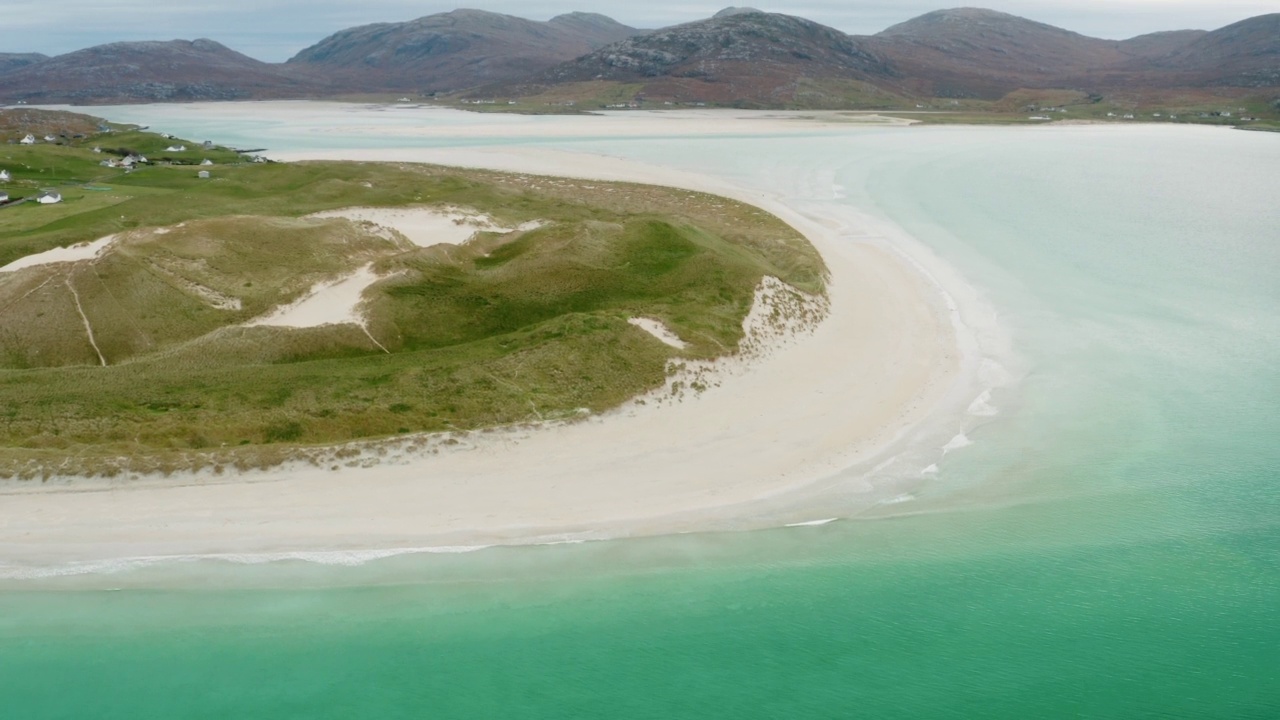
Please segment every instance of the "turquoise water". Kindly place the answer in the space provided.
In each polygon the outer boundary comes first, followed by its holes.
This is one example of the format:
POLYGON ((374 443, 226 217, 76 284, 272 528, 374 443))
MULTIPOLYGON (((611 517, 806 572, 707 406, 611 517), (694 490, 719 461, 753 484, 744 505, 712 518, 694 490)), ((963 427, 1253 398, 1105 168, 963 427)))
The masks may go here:
MULTIPOLYGON (((1020 383, 992 392, 996 414, 966 432, 974 444, 948 454, 914 501, 887 508, 897 516, 802 528, 391 558, 354 567, 201 563, 151 568, 116 578, 125 590, 105 591, 79 581, 39 588, 11 584, 0 595, 0 694, 6 718, 540 717, 907 717, 1268 718, 1280 716, 1280 287, 1280 136, 1188 128, 938 128, 799 133, 787 137, 520 141, 622 156, 716 175, 784 195, 798 208, 845 202, 904 228, 983 290, 1013 339, 1020 383)), ((294 128, 260 131, 276 149, 347 145, 345 139, 294 128)), ((176 110, 139 108, 159 130, 224 139, 176 110)), ((220 129, 252 140, 255 125, 247 119, 220 129)), ((419 143, 458 144, 443 132, 419 143)))

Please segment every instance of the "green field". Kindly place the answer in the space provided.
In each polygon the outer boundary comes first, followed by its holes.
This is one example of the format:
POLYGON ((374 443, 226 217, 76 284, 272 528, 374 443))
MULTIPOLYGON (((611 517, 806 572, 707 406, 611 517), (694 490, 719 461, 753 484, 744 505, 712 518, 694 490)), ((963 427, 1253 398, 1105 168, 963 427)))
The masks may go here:
POLYGON ((157 156, 153 143, 175 142, 132 131, 71 144, 0 147, 0 166, 13 171, 12 197, 57 187, 65 202, 47 206, 29 202, 0 208, 0 266, 33 253, 116 235, 113 245, 94 260, 49 264, 0 275, 0 476, 36 477, 271 463, 349 441, 573 417, 605 410, 665 382, 671 358, 712 358, 735 350, 756 284, 770 274, 806 292, 822 293, 825 272, 818 254, 795 230, 756 208, 708 195, 648 186, 598 183, 404 164, 340 163, 255 164, 222 150, 204 180, 188 165, 152 165, 130 173, 101 167, 93 146, 125 147, 157 156), (482 233, 466 245, 422 247, 358 222, 304 218, 312 212, 351 206, 461 206, 491 215, 503 228, 541 220, 534 230, 482 233), (302 329, 244 326, 246 321, 303 296, 317 282, 338 279, 370 263, 381 279, 365 293, 365 330, 353 323, 302 329), (626 322, 633 315, 660 319, 690 344, 675 350, 626 322))

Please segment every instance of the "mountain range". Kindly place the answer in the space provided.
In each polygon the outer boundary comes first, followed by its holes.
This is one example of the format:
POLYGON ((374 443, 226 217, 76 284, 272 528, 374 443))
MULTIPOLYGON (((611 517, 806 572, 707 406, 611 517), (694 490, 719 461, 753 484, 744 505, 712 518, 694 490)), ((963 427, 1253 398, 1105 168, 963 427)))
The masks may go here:
POLYGON ((1019 89, 1068 89, 1092 93, 1140 89, 1207 89, 1219 92, 1274 94, 1280 87, 1280 13, 1254 17, 1211 32, 1196 30, 1157 33, 1120 41, 1098 39, 997 11, 969 8, 934 11, 869 36, 854 36, 802 18, 747 8, 729 8, 703 20, 650 31, 628 27, 599 14, 572 13, 541 22, 479 10, 457 10, 404 22, 367 25, 337 32, 282 63, 262 63, 211 40, 113 43, 57 56, 0 53, 0 103, 100 103, 317 97, 383 92, 470 97, 536 97, 580 87, 616 88, 624 95, 652 100, 777 107, 826 107, 909 98, 997 99, 1019 89))

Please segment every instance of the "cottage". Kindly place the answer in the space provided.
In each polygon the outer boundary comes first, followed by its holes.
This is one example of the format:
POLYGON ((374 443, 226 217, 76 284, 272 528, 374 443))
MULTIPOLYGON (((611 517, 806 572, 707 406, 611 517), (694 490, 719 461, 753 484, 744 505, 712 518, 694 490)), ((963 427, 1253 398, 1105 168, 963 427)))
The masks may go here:
POLYGON ((102 152, 102 150, 100 146, 95 146, 92 151, 97 154, 103 153, 102 152))
POLYGON ((203 159, 200 165, 205 166, 211 166, 214 164, 211 160, 206 158, 207 159, 203 159))
POLYGON ((41 204, 53 204, 62 202, 62 197, 60 193, 56 191, 48 191, 40 193, 35 200, 41 204))
POLYGON ((8 193, 0 190, 0 204, 4 203, 8 203, 10 201, 10 197, 8 193))
POLYGON ((166 148, 166 152, 185 152, 187 149, 185 145, 171 145, 166 148))
POLYGON ((0 182, 7 182, 11 180, 11 176, 8 170, 0 170, 0 182))
POLYGON ((36 143, 35 137, 31 134, 27 134, 20 142, 20 144, 28 145, 32 145, 36 143))
POLYGON ((209 179, 211 176, 209 171, 202 170, 198 172, 198 178, 203 179, 209 179))
POLYGON ((47 135, 43 137, 46 142, 52 143, 57 141, 56 137, 52 135, 47 135))

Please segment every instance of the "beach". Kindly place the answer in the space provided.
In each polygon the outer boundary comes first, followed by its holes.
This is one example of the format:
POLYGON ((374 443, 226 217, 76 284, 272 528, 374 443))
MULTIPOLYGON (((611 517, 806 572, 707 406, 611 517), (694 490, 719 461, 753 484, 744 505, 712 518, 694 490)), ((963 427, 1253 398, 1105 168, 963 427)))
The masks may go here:
MULTIPOLYGON (((819 495, 797 504, 801 492, 854 467, 882 461, 900 449, 927 418, 969 403, 962 379, 973 374, 952 301, 926 269, 850 215, 807 213, 723 181, 599 155, 538 150, 370 150, 280 154, 276 159, 293 162, 316 159, 442 163, 540 175, 651 183, 719 194, 760 206, 801 230, 822 254, 830 275, 828 316, 814 328, 760 338, 751 357, 732 357, 700 370, 709 388, 671 401, 668 388, 655 397, 577 422, 476 432, 425 447, 402 442, 362 448, 359 462, 316 465, 296 463, 265 471, 106 479, 58 478, 43 483, 9 482, 2 487, 0 560, 20 568, 143 557, 462 547, 602 538, 787 524, 852 513, 899 497, 910 488, 852 480, 835 509, 819 495)), ((628 120, 629 131, 645 130, 628 120)))

